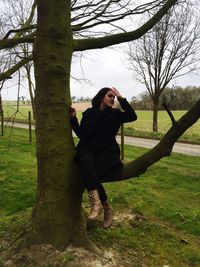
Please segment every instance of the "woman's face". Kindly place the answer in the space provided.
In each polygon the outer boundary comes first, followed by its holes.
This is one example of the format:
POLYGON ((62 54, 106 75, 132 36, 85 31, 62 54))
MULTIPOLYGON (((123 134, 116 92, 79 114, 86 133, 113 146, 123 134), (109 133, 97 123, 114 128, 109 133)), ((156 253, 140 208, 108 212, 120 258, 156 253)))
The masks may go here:
POLYGON ((105 109, 107 107, 112 107, 114 103, 115 97, 115 95, 111 90, 107 92, 101 102, 101 103, 105 109))

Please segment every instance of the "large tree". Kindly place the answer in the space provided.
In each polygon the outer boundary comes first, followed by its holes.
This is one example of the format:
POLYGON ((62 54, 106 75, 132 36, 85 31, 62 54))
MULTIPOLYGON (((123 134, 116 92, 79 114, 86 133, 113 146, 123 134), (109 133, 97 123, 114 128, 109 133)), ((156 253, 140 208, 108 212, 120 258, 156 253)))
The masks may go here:
MULTIPOLYGON (((83 188, 77 167, 73 161, 75 150, 68 111, 68 107, 71 103, 70 90, 70 66, 73 52, 106 47, 112 45, 137 39, 153 27, 170 8, 177 2, 176 0, 154 1, 139 7, 128 6, 129 1, 109 1, 101 0, 93 1, 37 0, 37 6, 38 12, 37 31, 18 38, 7 38, 0 41, 0 48, 5 49, 23 42, 34 42, 34 56, 36 87, 36 152, 38 169, 37 197, 30 221, 20 240, 17 244, 25 245, 35 243, 50 243, 59 248, 63 248, 70 244, 84 246, 90 249, 95 249, 87 237, 85 220, 81 207, 83 188), (103 33, 104 29, 93 35, 87 31, 99 25, 108 23, 112 26, 115 21, 131 14, 137 13, 158 6, 160 7, 159 11, 140 27, 130 32, 122 32, 108 35, 103 33)), ((106 177, 102 177, 102 182, 108 182, 127 179, 141 175, 150 166, 161 158, 170 154, 173 145, 179 136, 199 118, 200 108, 200 100, 184 117, 174 124, 165 137, 157 146, 136 160, 125 165, 121 173, 111 173, 106 177)))
POLYGON ((199 12, 195 9, 199 5, 190 5, 190 3, 183 3, 185 4, 175 6, 147 33, 135 42, 130 43, 128 55, 129 66, 133 71, 138 81, 144 84, 152 100, 153 114, 153 123, 152 130, 158 132, 158 124, 157 120, 158 116, 159 100, 164 90, 173 79, 184 75, 197 69, 197 64, 200 60, 199 56, 200 48, 199 42, 200 32, 199 12))

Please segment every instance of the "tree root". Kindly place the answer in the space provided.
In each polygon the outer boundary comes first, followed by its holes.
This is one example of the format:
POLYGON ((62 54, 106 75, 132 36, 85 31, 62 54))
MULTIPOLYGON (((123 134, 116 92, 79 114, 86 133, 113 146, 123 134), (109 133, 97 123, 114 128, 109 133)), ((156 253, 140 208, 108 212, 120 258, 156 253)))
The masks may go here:
MULTIPOLYGON (((26 248, 26 249, 34 245, 38 245, 41 244, 41 240, 39 241, 38 237, 33 228, 31 221, 25 225, 24 229, 17 234, 4 249, 1 256, 0 263, 0 267, 5 265, 2 264, 13 258, 13 255, 20 253, 20 251, 26 248)), ((87 232, 83 231, 82 231, 74 233, 74 234, 71 241, 71 245, 74 247, 80 247, 89 251, 99 256, 104 257, 104 252, 100 249, 90 240, 89 239, 87 235, 87 232)), ((64 251, 67 247, 67 245, 64 249, 64 251)))
POLYGON ((87 236, 86 238, 77 240, 72 242, 72 246, 77 247, 81 247, 85 249, 98 255, 99 256, 103 256, 103 254, 104 254, 102 250, 100 249, 90 240, 89 239, 87 236))
POLYGON ((36 240, 34 232, 32 228, 32 224, 30 223, 31 222, 27 223, 23 230, 18 233, 5 248, 2 254, 1 262, 5 261, 4 262, 9 259, 12 255, 17 253, 26 247, 26 248, 34 244, 36 244, 36 240))

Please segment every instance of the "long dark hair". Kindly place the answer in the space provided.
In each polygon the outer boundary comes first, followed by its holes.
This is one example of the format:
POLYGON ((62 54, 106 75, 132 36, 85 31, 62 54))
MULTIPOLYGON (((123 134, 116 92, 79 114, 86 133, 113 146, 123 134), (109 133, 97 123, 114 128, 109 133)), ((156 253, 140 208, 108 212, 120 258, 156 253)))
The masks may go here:
POLYGON ((107 87, 102 88, 93 98, 92 101, 92 106, 95 108, 99 108, 102 100, 108 91, 112 90, 111 89, 107 87))

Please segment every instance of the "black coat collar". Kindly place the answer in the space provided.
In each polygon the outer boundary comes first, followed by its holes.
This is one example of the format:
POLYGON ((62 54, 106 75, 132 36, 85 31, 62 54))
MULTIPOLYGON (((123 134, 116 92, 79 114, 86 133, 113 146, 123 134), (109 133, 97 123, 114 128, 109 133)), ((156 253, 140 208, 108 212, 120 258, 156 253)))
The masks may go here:
POLYGON ((101 110, 97 108, 91 107, 93 108, 88 108, 83 114, 84 116, 89 117, 97 117, 101 118, 106 116, 110 114, 111 112, 112 114, 113 108, 107 108, 103 110, 101 110))

